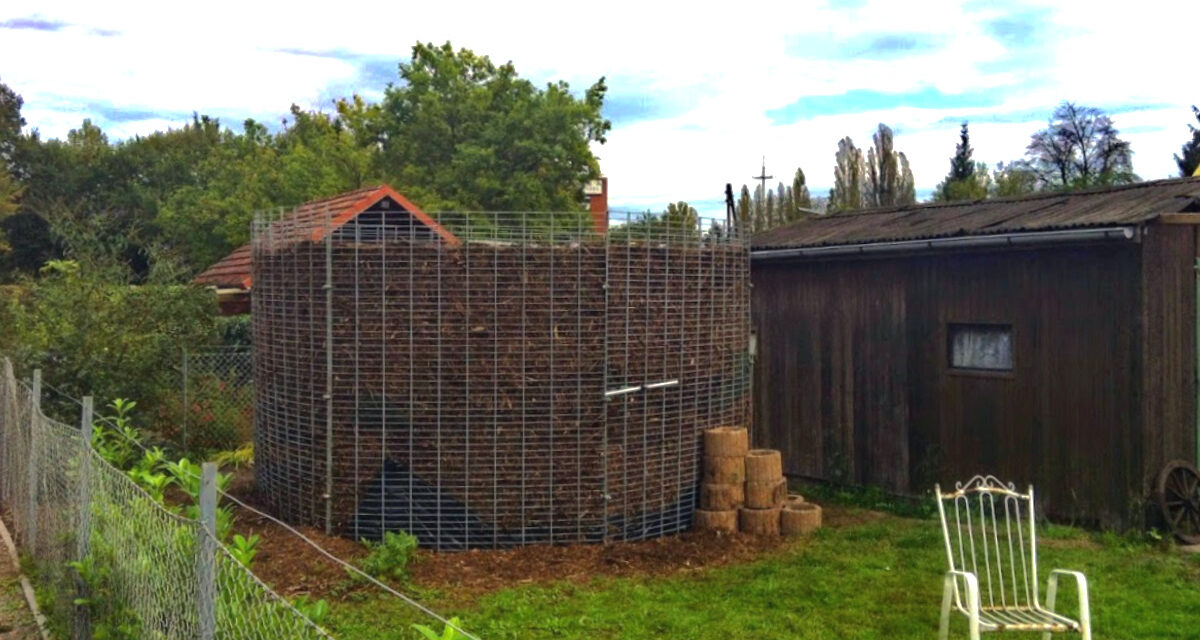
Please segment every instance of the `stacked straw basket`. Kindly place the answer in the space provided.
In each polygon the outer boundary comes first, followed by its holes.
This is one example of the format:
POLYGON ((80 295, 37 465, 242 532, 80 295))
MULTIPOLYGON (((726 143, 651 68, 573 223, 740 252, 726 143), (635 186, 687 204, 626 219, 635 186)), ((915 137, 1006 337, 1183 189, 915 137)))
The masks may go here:
POLYGON ((782 508, 780 516, 780 525, 781 533, 786 536, 802 535, 810 533, 821 527, 822 520, 822 512, 820 507, 814 503, 806 502, 801 495, 789 495, 782 508))
POLYGON ((696 514, 696 528, 700 530, 736 532, 738 528, 738 511, 745 501, 746 457, 748 450, 748 436, 746 428, 719 427, 704 431, 703 442, 704 454, 700 495, 700 507, 696 514))
POLYGON ((777 450, 757 449, 748 452, 745 458, 746 477, 744 506, 739 511, 740 531, 756 535, 778 535, 780 531, 781 510, 787 495, 787 486, 782 473, 781 453, 777 450))

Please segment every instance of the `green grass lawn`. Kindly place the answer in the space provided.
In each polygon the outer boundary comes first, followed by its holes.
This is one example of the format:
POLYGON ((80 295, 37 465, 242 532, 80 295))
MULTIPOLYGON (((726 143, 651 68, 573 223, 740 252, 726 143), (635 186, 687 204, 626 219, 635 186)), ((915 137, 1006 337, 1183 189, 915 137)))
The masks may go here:
MULTIPOLYGON (((748 564, 716 568, 697 573, 659 578, 598 578, 585 583, 559 583, 519 586, 488 594, 466 604, 454 604, 452 594, 430 594, 430 604, 461 617, 464 627, 489 640, 513 638, 595 639, 618 638, 677 638, 720 639, 752 637, 810 639, 843 638, 936 638, 944 561, 937 519, 901 517, 844 506, 835 520, 843 521, 748 564)), ((1200 634, 1200 556, 1110 535, 1052 526, 1040 529, 1039 559, 1043 578, 1054 567, 1085 571, 1090 583, 1094 633, 1096 639, 1199 638, 1200 634)), ((417 637, 406 628, 414 617, 409 609, 396 601, 371 598, 357 602, 335 602, 327 625, 341 640, 417 637)), ((1072 586, 1060 598, 1062 611, 1076 612, 1072 586)), ((959 616, 954 622, 952 637, 965 637, 965 621, 959 616)))

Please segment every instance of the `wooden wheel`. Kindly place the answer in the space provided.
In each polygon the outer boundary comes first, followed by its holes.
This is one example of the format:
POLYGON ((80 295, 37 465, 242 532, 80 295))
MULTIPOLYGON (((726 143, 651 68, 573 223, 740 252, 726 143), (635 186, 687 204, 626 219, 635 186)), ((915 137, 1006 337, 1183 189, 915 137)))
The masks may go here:
POLYGON ((1178 539, 1185 544, 1200 544, 1200 474, 1195 467, 1185 461, 1177 460, 1167 464, 1158 476, 1156 496, 1163 516, 1167 525, 1178 539))

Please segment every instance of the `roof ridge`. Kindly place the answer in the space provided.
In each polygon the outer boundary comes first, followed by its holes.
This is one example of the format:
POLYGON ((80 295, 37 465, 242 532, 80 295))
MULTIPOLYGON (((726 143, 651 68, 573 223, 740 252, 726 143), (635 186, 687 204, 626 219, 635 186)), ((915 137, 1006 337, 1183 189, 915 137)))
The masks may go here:
POLYGON ((1108 185, 1077 190, 1043 191, 1029 194, 991 197, 969 200, 943 201, 935 201, 844 211, 827 214, 823 217, 847 217, 851 216, 888 214, 919 210, 978 205, 999 204, 1014 202, 1107 193, 1172 184, 1180 184, 1192 181, 1200 183, 1200 177, 1177 177, 1117 185, 1108 185))

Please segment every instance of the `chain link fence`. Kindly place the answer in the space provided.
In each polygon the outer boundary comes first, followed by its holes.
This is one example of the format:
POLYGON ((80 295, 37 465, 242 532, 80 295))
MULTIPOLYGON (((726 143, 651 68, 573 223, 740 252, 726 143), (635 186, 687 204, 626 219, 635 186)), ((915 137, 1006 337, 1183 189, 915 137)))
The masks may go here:
POLYGON ((0 386, 0 498, 24 554, 31 559, 40 600, 55 636, 77 638, 176 638, 268 640, 283 638, 310 639, 331 637, 253 575, 215 537, 212 526, 173 513, 92 449, 90 403, 85 399, 80 425, 70 426, 46 417, 40 409, 40 379, 29 386, 15 379, 11 362, 4 358, 0 386))
POLYGON ((198 350, 183 350, 181 360, 181 427, 178 446, 184 451, 206 451, 234 449, 252 441, 254 409, 252 354, 249 346, 219 346, 198 350))

